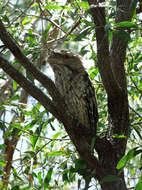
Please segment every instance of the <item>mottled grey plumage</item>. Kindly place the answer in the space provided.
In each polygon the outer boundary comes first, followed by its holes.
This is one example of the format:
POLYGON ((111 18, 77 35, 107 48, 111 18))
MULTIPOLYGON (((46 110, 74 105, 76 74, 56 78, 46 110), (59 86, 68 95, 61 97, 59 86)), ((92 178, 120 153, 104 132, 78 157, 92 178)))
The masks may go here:
POLYGON ((63 50, 59 51, 60 50, 56 50, 51 53, 48 58, 48 61, 54 72, 55 78, 55 84, 57 88, 61 94, 64 98, 68 108, 69 113, 71 114, 77 119, 84 125, 86 126, 89 131, 90 132, 95 135, 96 133, 96 127, 98 119, 97 103, 96 101, 95 92, 91 82, 89 78, 88 74, 85 70, 82 64, 80 57, 75 54, 74 53, 63 50))

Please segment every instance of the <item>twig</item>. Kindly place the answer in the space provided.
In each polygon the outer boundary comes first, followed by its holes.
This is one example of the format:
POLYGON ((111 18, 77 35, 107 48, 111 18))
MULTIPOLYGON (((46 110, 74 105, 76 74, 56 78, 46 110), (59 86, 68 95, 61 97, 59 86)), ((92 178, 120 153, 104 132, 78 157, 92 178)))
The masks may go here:
POLYGON ((132 78, 130 75, 130 77, 135 87, 140 94, 142 94, 142 90, 140 90, 137 86, 135 82, 132 78))
POLYGON ((22 11, 23 10, 17 9, 22 13, 16 17, 14 17, 14 18, 10 24, 9 23, 8 27, 12 25, 14 22, 15 21, 21 16, 24 14, 26 14, 24 13, 29 9, 34 2, 33 0, 25 10, 24 9, 25 12, 22 11))
POLYGON ((57 112, 56 108, 54 104, 50 99, 49 97, 44 94, 41 90, 34 85, 28 80, 15 68, 7 61, 1 56, 0 57, 0 67, 8 74, 22 87, 32 96, 40 102, 45 108, 46 109, 58 118, 59 118, 59 116, 57 112))
POLYGON ((129 108, 137 115, 142 119, 142 116, 137 112, 129 105, 129 108))

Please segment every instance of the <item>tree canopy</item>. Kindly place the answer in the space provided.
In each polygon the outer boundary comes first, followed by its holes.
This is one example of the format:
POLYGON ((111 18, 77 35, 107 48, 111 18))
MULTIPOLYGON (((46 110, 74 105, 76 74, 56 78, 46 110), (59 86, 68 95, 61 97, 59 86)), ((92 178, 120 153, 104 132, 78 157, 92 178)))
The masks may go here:
POLYGON ((108 1, 102 0, 89 1, 79 0, 56 1, 50 0, 39 0, 35 1, 31 0, 2 0, 0 7, 0 110, 0 189, 22 190, 43 189, 82 189, 123 190, 133 189, 138 190, 142 189, 141 162, 142 164, 142 137, 141 133, 142 129, 142 104, 141 100, 142 94, 142 34, 142 4, 141 0, 112 0, 108 1), (97 100, 99 116, 97 126, 97 132, 96 136, 92 136, 92 131, 85 130, 85 127, 78 119, 71 116, 68 111, 64 98, 59 92, 54 82, 54 74, 47 61, 48 56, 53 49, 65 49, 80 55, 83 65, 86 69, 94 86, 97 100))

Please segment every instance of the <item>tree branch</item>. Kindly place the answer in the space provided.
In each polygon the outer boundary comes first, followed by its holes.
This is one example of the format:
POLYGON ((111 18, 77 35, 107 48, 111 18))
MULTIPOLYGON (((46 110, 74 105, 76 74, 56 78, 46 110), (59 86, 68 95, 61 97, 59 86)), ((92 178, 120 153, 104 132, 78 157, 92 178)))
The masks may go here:
POLYGON ((108 33, 109 32, 105 31, 106 20, 105 15, 105 8, 103 7, 99 7, 98 3, 94 3, 94 1, 88 0, 88 2, 90 5, 90 10, 93 17, 96 28, 96 35, 97 47, 98 65, 102 80, 107 93, 108 97, 116 97, 120 95, 121 94, 121 90, 116 81, 113 75, 113 73, 111 67, 110 57, 109 52, 108 33))
MULTIPOLYGON (((123 28, 123 30, 120 28, 118 28, 117 31, 118 32, 117 34, 113 33, 111 46, 110 51, 112 67, 115 78, 118 83, 123 90, 126 91, 126 78, 124 66, 124 63, 126 55, 126 50, 128 43, 130 33, 129 32, 127 28, 123 28)), ((116 15, 115 19, 116 23, 122 22, 125 21, 131 21, 132 15, 133 17, 134 7, 137 5, 132 5, 130 0, 124 0, 126 1, 121 0, 117 0, 116 15)))
MULTIPOLYGON (((121 96, 116 99, 108 99, 108 109, 110 117, 110 128, 108 129, 108 133, 110 133, 109 137, 111 138, 113 135, 117 134, 126 136, 126 138, 119 141, 119 149, 122 151, 119 151, 119 155, 123 155, 125 150, 127 139, 129 123, 129 111, 128 102, 127 87, 124 63, 126 56, 126 50, 128 43, 129 35, 129 31, 127 28, 123 28, 123 31, 121 28, 117 28, 117 30, 118 34, 113 33, 111 46, 110 51, 110 58, 112 69, 115 79, 122 90, 121 95, 121 96)), ((134 7, 131 3, 133 1, 125 0, 126 1, 121 0, 117 0, 116 15, 115 19, 116 23, 126 21, 130 22, 133 15, 134 7)), ((114 141, 118 144, 118 139, 111 139, 114 141)))
POLYGON ((5 28, 1 20, 0 21, 0 37, 2 41, 6 46, 12 53, 15 57, 22 65, 24 67, 33 75, 35 79, 36 79, 46 88, 53 99, 54 100, 57 102, 59 102, 63 99, 62 98, 60 94, 56 88, 55 84, 54 83, 50 78, 45 75, 32 64, 26 56, 22 53, 20 49, 16 43, 8 33, 5 28))
MULTIPOLYGON (((100 7, 98 1, 96 0, 95 1, 89 0, 88 1, 90 5, 90 10, 93 17, 96 28, 97 53, 98 57, 98 65, 102 80, 108 96, 108 106, 109 116, 110 122, 108 130, 108 137, 110 141, 111 142, 115 142, 121 146, 116 149, 119 153, 120 159, 122 155, 123 156, 127 139, 122 139, 118 140, 117 138, 113 138, 113 135, 117 134, 120 135, 124 135, 127 137, 128 132, 129 120, 128 99, 127 95, 126 80, 124 74, 125 74, 124 67, 124 59, 123 62, 123 67, 122 71, 119 71, 119 65, 121 58, 119 52, 118 52, 119 56, 117 56, 118 60, 118 67, 114 73, 114 71, 111 63, 113 58, 115 59, 114 64, 117 64, 115 58, 116 55, 110 56, 109 46, 108 39, 108 32, 105 30, 106 22, 105 7, 100 7), (118 80, 116 76, 116 72, 120 73, 120 78, 121 80, 125 81, 125 85, 121 85, 120 81, 118 80), (125 91, 124 91, 122 87, 124 87, 125 91), (122 76, 123 79, 121 79, 122 76), (120 143, 117 142, 119 141, 120 143)), ((117 4, 119 4, 120 8, 121 8, 120 4, 122 4, 126 5, 126 2, 122 0, 118 0, 117 4)), ((129 14, 125 15, 124 14, 124 19, 129 18, 129 14)), ((114 54, 117 48, 118 47, 113 48, 114 54)), ((119 20, 123 18, 123 14, 122 16, 121 14, 119 20)), ((121 49, 119 47, 118 51, 122 53, 121 49)), ((120 9, 116 11, 120 11, 121 9, 120 9)), ((124 50, 124 54, 125 56, 125 52, 124 50)), ((115 40, 114 43, 116 43, 115 40)))
POLYGON ((32 96, 42 104, 45 108, 46 109, 50 112, 56 117, 60 120, 60 116, 59 115, 61 114, 58 114, 57 109, 53 102, 38 88, 29 81, 15 68, 6 60, 1 56, 3 55, 0 55, 0 67, 12 78, 23 88, 32 96))
POLYGON ((99 179, 99 175, 103 175, 103 170, 100 165, 96 158, 91 154, 90 148, 87 147, 91 145, 91 140, 92 138, 90 134, 88 135, 89 132, 84 130, 86 128, 79 121, 73 118, 73 116, 69 115, 66 111, 63 103, 63 106, 54 104, 44 93, 29 81, 15 68, 6 60, 0 55, 0 67, 11 77, 32 96, 36 99, 51 113, 60 121, 63 122, 64 126, 72 141, 73 142, 82 158, 87 162, 88 166, 92 168, 92 167, 98 171, 98 177, 99 179), (84 144, 82 147, 82 143, 84 144))

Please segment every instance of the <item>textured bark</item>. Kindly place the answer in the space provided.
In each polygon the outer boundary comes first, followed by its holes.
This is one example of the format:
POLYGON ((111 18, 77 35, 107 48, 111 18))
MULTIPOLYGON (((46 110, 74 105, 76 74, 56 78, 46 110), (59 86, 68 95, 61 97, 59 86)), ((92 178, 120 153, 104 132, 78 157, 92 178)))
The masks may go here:
MULTIPOLYGON (((86 162, 91 174, 100 182, 102 190, 128 190, 125 183, 123 171, 120 174, 120 171, 116 169, 116 165, 125 153, 129 124, 129 118, 128 99, 126 79, 124 65, 128 40, 123 41, 115 34, 113 34, 110 48, 109 50, 108 33, 105 29, 106 21, 105 12, 105 8, 99 6, 98 2, 104 2, 103 0, 99 1, 88 0, 90 5, 90 9, 96 28, 97 53, 98 59, 98 66, 99 70, 107 96, 109 117, 109 126, 107 130, 107 134, 103 139, 96 136, 88 125, 88 121, 81 119, 82 115, 77 115, 79 108, 76 112, 72 107, 72 112, 67 105, 67 101, 64 98, 65 90, 62 85, 61 89, 54 84, 49 78, 38 70, 23 54, 12 38, 7 32, 0 21, 0 37, 3 42, 10 50, 16 58, 28 71, 32 73, 33 77, 43 84, 43 85, 48 91, 52 98, 52 100, 39 89, 30 82, 1 56, 0 67, 24 88, 31 95, 35 98, 59 120, 63 123, 66 130, 82 159, 86 162), (95 136, 95 149, 98 154, 98 160, 91 151, 91 142, 95 136), (104 178, 112 175, 118 177, 118 181, 104 182, 104 178), (115 138, 115 135, 122 135, 126 138, 115 138)), ((115 22, 130 21, 132 17, 133 13, 131 6, 130 0, 117 0, 116 15, 115 22)), ((78 64, 76 64, 74 68, 70 68, 70 72, 75 73, 74 78, 76 75, 76 70, 78 73, 78 64)), ((82 75, 78 79, 81 85, 86 84, 82 75)), ((128 28, 123 28, 125 32, 129 32, 128 28)), ((75 104, 74 101, 67 100, 71 104, 75 104)), ((67 59, 66 55, 62 61, 67 59)), ((84 68, 79 67, 80 71, 84 68)), ((65 86, 68 90, 69 85, 65 86)), ((63 82, 60 80, 59 85, 63 82)), ((122 30, 118 27, 118 31, 122 30)), ((62 72, 66 72, 66 70, 62 70, 62 72)), ((67 98, 71 99, 71 95, 67 98)), ((89 104, 93 104, 90 101, 89 104)), ((74 80, 70 78, 69 80, 74 80)), ((54 68, 54 72, 56 72, 54 68)))
MULTIPOLYGON (((108 40, 108 33, 105 29, 106 22, 105 15, 105 7, 100 7, 99 4, 100 1, 92 1, 88 0, 90 7, 91 13, 94 19, 94 23, 97 27, 96 31, 97 49, 98 62, 98 66, 102 79, 108 98, 109 125, 107 136, 109 143, 104 144, 103 146, 99 146, 96 144, 95 148, 98 153, 99 157, 99 161, 100 161, 104 170, 106 176, 109 175, 113 175, 120 177, 120 181, 116 182, 110 182, 101 184, 102 190, 115 189, 119 190, 123 189, 127 189, 123 175, 123 171, 120 176, 119 175, 119 171, 115 169, 117 164, 121 158, 125 153, 129 124, 129 117, 128 100, 126 78, 124 66, 124 63, 126 55, 126 51, 128 40, 122 40, 115 34, 113 34, 110 51, 109 49, 108 40), (115 135, 124 135, 126 138, 120 139, 112 137, 115 135)), ((133 13, 131 6, 131 2, 128 0, 124 1, 122 0, 118 0, 116 10, 116 19, 115 17, 116 22, 129 21, 131 20, 133 13)), ((122 30, 129 32, 126 28, 122 30)), ((122 29, 118 28, 118 32, 122 29)))
POLYGON ((117 181, 106 183, 102 184, 101 186, 102 190, 115 190, 113 189, 118 190, 128 190, 126 186, 124 178, 121 178, 121 181, 117 182, 117 181))

